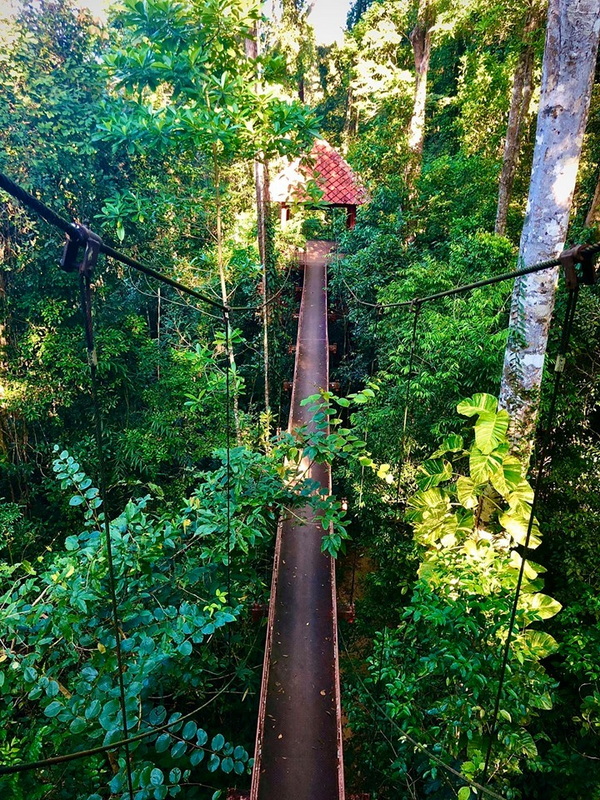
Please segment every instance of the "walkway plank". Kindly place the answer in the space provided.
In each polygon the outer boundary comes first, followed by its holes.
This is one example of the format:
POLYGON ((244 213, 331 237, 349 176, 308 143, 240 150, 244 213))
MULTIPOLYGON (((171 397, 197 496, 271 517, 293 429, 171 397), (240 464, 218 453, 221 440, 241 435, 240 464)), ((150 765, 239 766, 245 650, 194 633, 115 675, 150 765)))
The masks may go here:
MULTIPOLYGON (((250 800, 344 800, 335 588, 335 566, 332 558, 321 553, 322 527, 310 521, 311 511, 304 507, 295 518, 284 519, 280 524, 277 537, 253 778, 250 800)), ((327 242, 308 242, 305 257, 304 286, 300 313, 289 429, 311 422, 307 407, 300 405, 301 400, 328 386, 327 259, 333 245, 327 242)), ((312 465, 310 476, 329 489, 331 482, 329 466, 312 465)))

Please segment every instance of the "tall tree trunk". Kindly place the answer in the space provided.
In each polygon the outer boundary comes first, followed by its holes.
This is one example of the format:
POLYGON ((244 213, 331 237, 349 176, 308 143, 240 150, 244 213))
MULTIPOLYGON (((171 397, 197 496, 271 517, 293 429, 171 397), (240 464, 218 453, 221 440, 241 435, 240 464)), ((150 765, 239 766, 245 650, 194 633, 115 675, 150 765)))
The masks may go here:
POLYGON ((262 299, 263 351, 265 410, 267 417, 270 413, 269 368, 269 308, 266 304, 268 300, 268 270, 272 248, 270 238, 268 219, 270 213, 269 202, 270 191, 269 182, 268 164, 256 160, 255 165, 255 181, 256 193, 258 238, 259 254, 262 266, 261 289, 262 299))
POLYGON ((514 75, 513 86, 503 157, 503 161, 499 184, 497 212, 495 226, 495 234, 504 235, 506 230, 507 216, 519 155, 522 124, 527 114, 531 99, 533 83, 534 48, 529 44, 521 50, 514 75))
MULTIPOLYGON (((227 307, 228 298, 223 250, 222 211, 221 178, 216 145, 213 149, 213 175, 215 186, 215 207, 218 269, 220 281, 222 302, 227 307)), ((231 326, 227 319, 227 338, 229 343, 227 355, 233 375, 233 411, 237 446, 241 445, 241 432, 239 408, 239 393, 235 357, 231 337, 231 326)))
MULTIPOLYGON (((266 304, 268 299, 268 269, 273 246, 271 239, 269 222, 270 206, 270 193, 268 161, 263 157, 255 160, 254 165, 254 172, 257 216, 257 235, 259 254, 262 268, 261 291, 263 302, 262 310, 264 389, 266 421, 265 442, 270 438, 269 421, 270 411, 269 370, 269 310, 266 304)), ((246 39, 245 48, 247 57, 251 59, 258 59, 260 44, 258 22, 254 29, 252 38, 246 39)), ((258 93, 261 88, 261 75, 258 71, 256 87, 258 93)))
MULTIPOLYGON (((525 220, 520 243, 520 260, 525 266, 556 257, 564 247, 589 107, 600 31, 600 4, 595 0, 550 0, 549 5, 540 102, 531 180, 525 220)), ((558 272, 558 268, 519 278, 514 286, 500 397, 500 404, 511 413, 511 436, 514 448, 525 459, 529 458, 535 426, 549 327, 553 312, 558 272)))
POLYGON ((415 186, 420 174, 425 134, 425 117, 427 94, 427 85, 431 51, 431 29, 433 22, 433 17, 429 0, 419 0, 417 22, 410 35, 410 40, 412 45, 415 65, 415 87, 413 111, 408 130, 409 162, 407 166, 406 177, 408 188, 410 195, 414 194, 415 186))
POLYGON ((357 137, 359 126, 359 112, 355 103, 351 85, 349 85, 346 105, 343 136, 343 150, 345 155, 347 154, 351 141, 357 137))

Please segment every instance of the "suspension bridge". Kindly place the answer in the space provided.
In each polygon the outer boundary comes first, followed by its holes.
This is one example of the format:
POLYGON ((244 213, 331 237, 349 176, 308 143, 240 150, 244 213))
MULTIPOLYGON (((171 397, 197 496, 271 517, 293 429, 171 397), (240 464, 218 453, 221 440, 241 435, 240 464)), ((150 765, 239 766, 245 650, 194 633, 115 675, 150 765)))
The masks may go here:
MULTIPOLYGON (((280 520, 276 539, 257 730, 255 759, 250 796, 251 800, 345 800, 344 784, 335 573, 333 560, 321 552, 322 526, 306 507, 280 520)), ((289 429, 311 424, 310 412, 300 401, 329 386, 327 267, 332 248, 329 242, 309 242, 303 255, 304 281, 299 319, 289 429)), ((99 237, 84 226, 64 220, 35 197, 0 172, 0 187, 24 206, 64 232, 68 237, 62 264, 65 270, 79 273, 82 307, 94 398, 97 362, 93 327, 91 277, 100 252, 222 312, 227 341, 231 311, 257 310, 252 307, 228 307, 103 243, 99 237)), ((428 296, 386 306, 371 304, 352 294, 353 299, 379 311, 399 307, 414 310, 426 302, 544 270, 563 266, 570 294, 559 353, 563 357, 568 349, 579 285, 595 282, 594 260, 600 251, 600 244, 574 248, 549 261, 428 296)), ((129 747, 136 742, 156 736, 200 712, 200 707, 173 722, 150 727, 134 736, 128 729, 122 678, 125 667, 120 650, 120 620, 112 563, 112 548, 108 512, 105 517, 112 610, 120 677, 120 697, 124 720, 122 740, 105 745, 53 756, 24 764, 0 765, 0 776, 51 767, 100 753, 123 749, 126 755, 129 798, 134 799, 129 747)), ((489 797, 501 797, 490 788, 468 779, 400 730, 400 734, 459 780, 489 797)), ((328 466, 309 464, 309 476, 331 492, 331 476, 328 466)), ((534 496, 525 548, 532 528, 545 460, 542 450, 534 483, 534 496)), ((507 656, 525 562, 523 558, 504 652, 507 656)), ((97 449, 103 462, 102 429, 98 405, 95 400, 97 449)), ((554 413, 563 368, 557 369, 549 412, 554 413)), ((500 675, 498 695, 493 717, 496 724, 504 674, 500 675)))

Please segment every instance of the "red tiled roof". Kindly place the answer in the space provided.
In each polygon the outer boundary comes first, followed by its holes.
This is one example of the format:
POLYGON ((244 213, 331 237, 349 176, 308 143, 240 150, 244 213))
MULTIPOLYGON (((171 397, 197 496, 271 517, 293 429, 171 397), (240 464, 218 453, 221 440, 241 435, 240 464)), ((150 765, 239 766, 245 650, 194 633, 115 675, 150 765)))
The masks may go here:
POLYGON ((306 165, 297 160, 284 169, 271 183, 271 201, 285 203, 295 200, 308 199, 302 189, 308 180, 314 180, 324 194, 320 201, 333 205, 362 205, 368 200, 366 192, 351 168, 341 155, 329 143, 322 139, 317 139, 314 144, 310 154, 312 164, 306 165))

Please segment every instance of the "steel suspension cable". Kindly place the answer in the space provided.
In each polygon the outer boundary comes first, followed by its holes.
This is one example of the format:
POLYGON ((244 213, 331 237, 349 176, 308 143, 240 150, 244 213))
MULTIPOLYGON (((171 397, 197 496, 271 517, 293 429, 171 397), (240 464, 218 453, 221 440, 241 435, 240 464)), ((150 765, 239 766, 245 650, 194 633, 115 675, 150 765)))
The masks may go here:
MULTIPOLYGON (((561 256, 541 262, 531 266, 459 286, 429 295, 395 303, 373 303, 360 299, 347 283, 342 275, 342 280, 354 300, 361 305, 380 311, 398 308, 409 308, 415 303, 421 304, 447 297, 453 296, 480 288, 518 278, 563 265, 564 251, 561 256)), ((588 262, 600 253, 600 243, 589 245, 581 245, 568 252, 576 253, 576 261, 581 262, 588 262)))
MULTIPOLYGON (((0 188, 16 199, 24 206, 38 215, 47 222, 67 234, 71 241, 85 244, 85 229, 80 225, 68 222, 45 204, 13 181, 5 173, 0 172, 0 188)), ((145 264, 120 252, 100 240, 99 251, 116 261, 132 268, 146 275, 164 283, 213 307, 225 311, 225 305, 159 272, 145 264)))
POLYGON ((553 388, 544 433, 543 441, 538 458, 532 503, 517 582, 509 620, 507 635, 503 651, 498 688, 492 718, 490 735, 486 753, 482 780, 487 780, 494 740, 497 730, 499 711, 506 675, 510 653, 510 647, 513 636, 526 563, 526 552, 529 548, 536 512, 539 502, 546 460, 552 441, 551 433, 556 414, 557 403, 564 373, 565 360, 568 352, 578 298, 578 286, 574 285, 569 292, 558 353, 555 366, 553 388))
POLYGON ((231 345, 230 332, 230 323, 229 314, 226 310, 223 315, 225 332, 226 364, 226 512, 227 516, 226 523, 227 547, 226 546, 227 560, 227 567, 226 571, 227 579, 227 591, 228 603, 231 603, 231 391, 230 382, 231 375, 230 352, 231 345))
MULTIPOLYGON (((115 571, 109 513, 107 475, 104 452, 102 419, 99 399, 97 367, 98 363, 94 337, 91 283, 91 275, 85 255, 80 271, 80 290, 91 382, 92 400, 95 422, 95 434, 99 473, 99 484, 100 494, 103 500, 103 522, 108 566, 109 588, 116 652, 120 706, 123 720, 123 737, 126 742, 129 737, 124 676, 124 663, 121 645, 121 626, 119 616, 115 571)), ((124 746, 125 751, 126 771, 130 800, 133 800, 133 785, 129 744, 127 742, 124 746)))
MULTIPOLYGON (((478 281, 426 296, 396 303, 373 303, 360 299, 341 277, 355 301, 363 305, 374 309, 383 310, 394 308, 407 308, 416 302, 423 303, 450 296, 531 274, 561 265, 561 256, 525 268, 478 281)), ((13 181, 5 174, 0 171, 0 187, 30 210, 36 213, 50 224, 65 232, 71 239, 82 243, 82 227, 64 219, 45 204, 13 181)), ((227 306, 155 270, 147 265, 120 252, 101 241, 99 251, 115 260, 200 300, 222 311, 227 310, 227 306)), ((600 243, 576 247, 578 260, 590 259, 600 253, 600 243)), ((241 311, 258 311, 267 304, 260 304, 256 306, 233 306, 230 310, 241 311)), ((271 303, 276 298, 272 297, 267 303, 271 303)))
MULTIPOLYGON (((193 710, 173 721, 160 725, 124 740, 119 740, 107 745, 103 745, 32 762, 7 766, 0 766, 0 776, 15 774, 48 767, 101 754, 142 741, 154 735, 167 731, 174 726, 192 718, 222 695, 232 684, 237 679, 237 674, 234 674, 227 683, 207 701, 193 710)), ((246 663, 247 657, 242 663, 246 663)))

